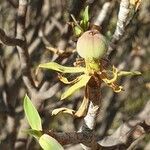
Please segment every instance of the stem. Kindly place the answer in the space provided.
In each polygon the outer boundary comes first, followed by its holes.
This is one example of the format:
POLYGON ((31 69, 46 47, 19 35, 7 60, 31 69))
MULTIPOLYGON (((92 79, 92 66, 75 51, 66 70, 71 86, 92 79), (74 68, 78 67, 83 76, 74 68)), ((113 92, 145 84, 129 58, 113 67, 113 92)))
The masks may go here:
MULTIPOLYGON (((84 118, 83 124, 80 130, 84 133, 89 133, 93 134, 93 135, 91 139, 92 143, 92 147, 89 149, 96 150, 99 146, 96 141, 94 133, 93 133, 94 131, 96 121, 99 111, 99 110, 101 106, 101 100, 102 102, 100 90, 101 88, 101 84, 99 79, 97 79, 99 78, 95 76, 93 77, 92 77, 88 83, 86 88, 86 92, 85 97, 89 98, 90 102, 87 114, 84 118)), ((84 145, 81 146, 86 150, 90 148, 84 145)))
POLYGON ((100 70, 100 65, 99 60, 91 58, 92 59, 85 59, 85 62, 87 74, 94 74, 95 72, 99 72, 100 70))

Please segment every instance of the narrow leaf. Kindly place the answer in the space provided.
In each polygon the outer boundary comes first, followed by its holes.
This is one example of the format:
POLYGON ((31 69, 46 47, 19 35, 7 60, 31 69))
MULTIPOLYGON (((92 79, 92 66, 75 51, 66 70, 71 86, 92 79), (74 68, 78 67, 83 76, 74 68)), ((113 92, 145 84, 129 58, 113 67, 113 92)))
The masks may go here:
POLYGON ((89 15, 88 10, 89 12, 89 6, 87 6, 84 11, 82 15, 82 20, 80 21, 80 25, 84 30, 85 31, 88 29, 89 25, 89 15))
POLYGON ((85 68, 83 67, 69 67, 63 66, 57 63, 53 62, 49 62, 49 63, 40 64, 39 66, 40 68, 44 68, 53 70, 64 73, 78 73, 86 71, 85 70, 85 68))
POLYGON ((39 142, 40 146, 45 150, 64 150, 62 146, 58 143, 59 142, 50 136, 46 134, 44 134, 40 137, 39 142))
POLYGON ((25 113, 27 119, 29 124, 33 130, 37 130, 41 131, 42 129, 41 119, 36 109, 32 103, 29 97, 26 95, 24 99, 24 105, 23 105, 25 113))
POLYGON ((83 19, 84 23, 88 23, 89 21, 89 6, 87 6, 84 11, 83 14, 83 19))
POLYGON ((66 98, 72 94, 77 90, 86 85, 90 78, 90 76, 83 74, 85 75, 81 75, 80 77, 81 79, 76 83, 72 86, 66 91, 62 94, 61 99, 62 100, 66 98))

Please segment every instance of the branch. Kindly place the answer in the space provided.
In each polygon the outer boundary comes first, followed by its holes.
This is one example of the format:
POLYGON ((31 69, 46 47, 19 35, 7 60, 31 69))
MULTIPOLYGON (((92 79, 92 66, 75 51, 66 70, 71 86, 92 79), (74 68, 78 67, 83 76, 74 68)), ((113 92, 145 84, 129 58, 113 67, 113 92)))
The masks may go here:
POLYGON ((107 16, 109 10, 111 5, 111 2, 108 2, 104 3, 104 4, 98 16, 94 22, 94 25, 99 26, 101 26, 103 22, 107 16))
POLYGON ((25 23, 27 8, 27 0, 20 0, 19 2, 17 20, 17 34, 16 38, 12 38, 6 35, 4 31, 1 28, 0 31, 0 39, 2 43, 8 46, 17 46, 17 48, 20 58, 21 67, 22 73, 22 77, 24 82, 30 93, 36 92, 35 91, 36 88, 34 82, 32 78, 30 70, 29 57, 27 46, 27 44, 25 38, 24 31, 25 33, 25 23))
MULTIPOLYGON (((35 100, 37 100, 37 105, 40 105, 38 99, 36 99, 36 94, 37 90, 35 84, 31 75, 30 64, 30 59, 28 51, 27 44, 25 37, 25 24, 27 8, 28 4, 26 3, 29 1, 25 0, 19 0, 19 3, 17 17, 17 29, 16 34, 17 32, 16 38, 24 41, 25 44, 21 46, 17 46, 17 48, 20 60, 21 68, 22 78, 24 83, 31 95, 32 100, 35 104, 35 100)), ((21 121, 21 122, 18 133, 14 147, 16 148, 14 149, 19 149, 19 147, 25 146, 27 140, 27 136, 26 134, 22 132, 22 130, 26 130, 28 127, 28 125, 24 117, 21 121)))
POLYGON ((114 52, 116 42, 119 40, 124 33, 125 29, 126 22, 128 21, 128 15, 130 10, 129 8, 129 4, 130 6, 129 0, 121 0, 120 7, 118 15, 118 19, 116 28, 110 43, 110 45, 108 49, 107 55, 109 56, 112 52, 113 50, 114 52))
POLYGON ((24 33, 25 33, 25 24, 27 8, 27 0, 19 0, 18 12, 17 17, 17 35, 16 37, 21 40, 23 40, 25 44, 20 46, 17 46, 17 48, 20 59, 22 73, 22 77, 25 84, 29 91, 29 92, 33 94, 35 92, 36 88, 36 87, 32 78, 30 68, 29 56, 28 52, 27 45, 24 33))
MULTIPOLYGON (((120 146, 120 147, 124 146, 125 148, 129 147, 130 150, 130 146, 131 144, 131 148, 136 142, 134 141, 137 141, 141 139, 146 134, 150 133, 150 102, 149 100, 147 104, 146 104, 144 109, 134 118, 123 124, 110 136, 108 136, 98 142, 98 145, 96 142, 97 137, 95 136, 94 132, 90 132, 90 130, 89 128, 94 127, 94 126, 93 122, 95 123, 95 121, 87 120, 86 119, 88 115, 89 116, 94 116, 91 118, 95 118, 95 116, 96 115, 93 115, 93 112, 89 112, 88 113, 84 120, 85 121, 86 120, 86 124, 85 122, 84 125, 90 125, 90 127, 82 127, 82 131, 78 132, 67 132, 69 133, 61 132, 56 132, 52 131, 46 132, 48 134, 53 137, 61 143, 62 145, 75 144, 81 143, 87 146, 88 147, 83 147, 85 148, 90 147, 94 149, 102 148, 107 150, 108 149, 112 148, 115 149, 115 148, 120 146), (96 144, 97 147, 93 147, 93 144, 96 144), (90 122, 92 123, 87 123, 90 122)), ((88 111, 92 110, 93 111, 92 106, 88 111)))
POLYGON ((123 124, 110 136, 108 136, 98 142, 101 146, 106 147, 113 147, 119 145, 126 145, 126 146, 131 144, 132 142, 136 140, 143 135, 150 132, 150 102, 149 100, 147 104, 146 104, 144 109, 135 117, 133 118, 135 119, 130 120, 127 122, 123 124))
POLYGON ((136 1, 138 2, 134 4, 130 3, 132 2, 128 0, 121 0, 120 7, 118 15, 117 25, 115 31, 111 40, 110 45, 108 49, 107 55, 108 57, 112 57, 112 53, 115 51, 116 43, 121 39, 125 32, 126 28, 133 18, 133 17, 137 11, 139 6, 140 6, 141 2, 140 0, 136 1))
POLYGON ((126 24, 128 20, 128 15, 130 11, 129 5, 130 6, 129 0, 121 0, 119 14, 118 12, 118 17, 117 26, 115 31, 113 35, 112 41, 118 41, 120 38, 124 33, 126 24))
POLYGON ((16 2, 12 0, 6 0, 15 8, 19 7, 18 6, 17 2, 16 2))
MULTIPOLYGON (((89 82, 88 81, 87 90, 85 95, 88 99, 89 98, 90 103, 89 106, 87 114, 84 118, 83 124, 80 130, 81 132, 86 133, 91 133, 89 134, 93 135, 91 139, 91 149, 97 149, 99 146, 96 141, 95 135, 94 134, 94 130, 97 116, 98 116, 99 111, 101 104, 101 95, 100 90, 101 92, 101 87, 100 83, 95 80, 97 79, 91 78, 89 82)), ((88 149, 89 149, 89 147, 82 145, 82 146, 85 150, 88 149)))
POLYGON ((93 144, 91 139, 93 138, 93 134, 89 133, 77 132, 67 132, 69 133, 63 132, 58 132, 50 131, 46 133, 48 134, 59 141, 62 145, 75 144, 83 143, 83 144, 87 146, 92 147, 92 143, 93 144))
POLYGON ((1 29, 0 30, 0 41, 4 44, 8 46, 17 46, 24 47, 24 43, 25 44, 23 40, 15 38, 12 38, 6 35, 4 31, 1 29))

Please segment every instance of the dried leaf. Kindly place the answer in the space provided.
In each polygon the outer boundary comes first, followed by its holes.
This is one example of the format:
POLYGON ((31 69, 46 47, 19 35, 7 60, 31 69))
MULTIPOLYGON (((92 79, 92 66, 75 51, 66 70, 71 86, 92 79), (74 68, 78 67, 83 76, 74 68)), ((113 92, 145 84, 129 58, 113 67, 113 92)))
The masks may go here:
POLYGON ((108 79, 107 74, 104 72, 103 71, 101 75, 100 75, 102 80, 107 84, 109 84, 114 83, 117 79, 118 75, 117 77, 117 73, 113 73, 113 78, 112 79, 108 79))
POLYGON ((52 113, 52 115, 56 115, 61 112, 64 113, 71 114, 72 115, 76 112, 74 110, 63 107, 62 108, 58 108, 53 110, 52 113))
POLYGON ((122 91, 123 91, 123 87, 118 85, 114 83, 113 83, 108 86, 112 88, 114 92, 118 93, 122 91))
POLYGON ((84 97, 82 103, 79 108, 74 115, 77 117, 82 117, 86 115, 88 109, 89 103, 89 98, 84 97))
POLYGON ((134 6, 135 8, 135 10, 137 10, 141 4, 142 0, 130 0, 130 4, 134 6))

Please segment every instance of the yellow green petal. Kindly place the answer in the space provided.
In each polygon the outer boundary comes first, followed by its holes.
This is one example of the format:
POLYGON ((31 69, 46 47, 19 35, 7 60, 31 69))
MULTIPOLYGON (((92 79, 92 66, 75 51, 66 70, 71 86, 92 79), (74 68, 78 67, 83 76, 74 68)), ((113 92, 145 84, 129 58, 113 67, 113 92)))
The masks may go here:
POLYGON ((68 97, 72 94, 77 90, 86 85, 90 78, 90 76, 83 74, 85 75, 81 75, 79 81, 72 86, 66 91, 62 94, 61 99, 62 100, 68 97))
POLYGON ((85 71, 85 68, 83 67, 69 67, 63 66, 55 62, 51 62, 47 63, 41 64, 40 63, 39 68, 41 68, 49 69, 64 73, 80 73, 85 71))
POLYGON ((68 81, 68 79, 60 74, 58 76, 60 81, 64 83, 65 84, 71 84, 75 83, 80 80, 80 76, 71 81, 68 81))

